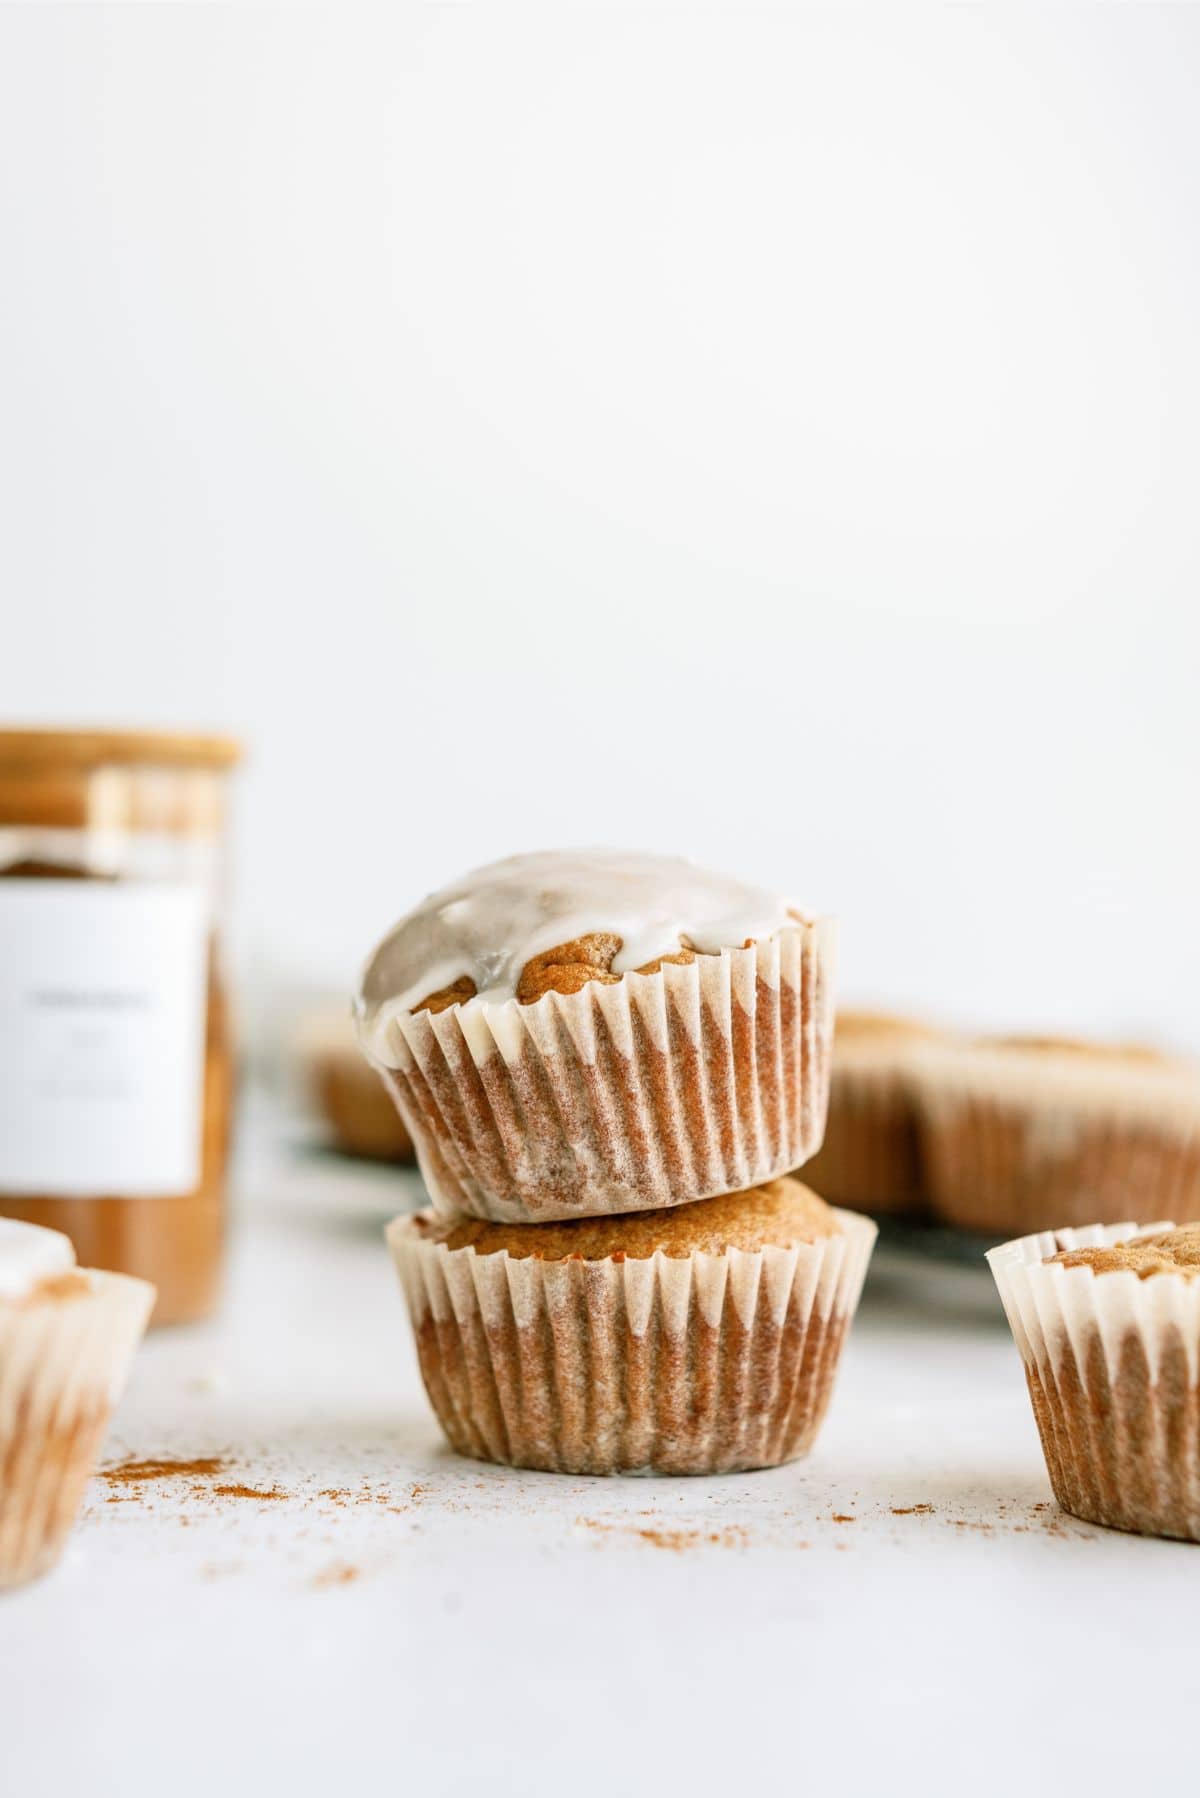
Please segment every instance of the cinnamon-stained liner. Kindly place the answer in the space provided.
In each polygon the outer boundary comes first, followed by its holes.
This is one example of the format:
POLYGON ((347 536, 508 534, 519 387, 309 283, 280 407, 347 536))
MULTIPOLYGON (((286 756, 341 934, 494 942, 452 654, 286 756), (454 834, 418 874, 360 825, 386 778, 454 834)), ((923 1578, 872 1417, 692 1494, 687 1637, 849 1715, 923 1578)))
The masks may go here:
POLYGON ((1139 1225, 1127 1223, 1033 1234, 990 1251, 988 1258, 1022 1360, 1053 1491, 1063 1510, 1091 1522, 1138 1533, 1200 1541, 1200 1281, 1164 1271, 1141 1280, 1132 1270, 1095 1273, 1087 1266, 1046 1265, 1046 1258, 1063 1249, 1103 1245, 1172 1228, 1161 1222, 1139 1225))
POLYGON ((142 1280, 94 1271, 80 1276, 81 1290, 64 1295, 0 1302, 0 1589, 24 1583, 47 1571, 59 1557, 73 1523, 112 1409, 123 1388, 131 1360, 154 1302, 154 1288, 142 1280))
POLYGON ((580 1474, 692 1474, 726 1472, 778 1465, 808 1452, 828 1405, 840 1354, 858 1302, 877 1228, 869 1219, 838 1211, 840 1233, 797 1247, 671 1257, 545 1260, 448 1248, 423 1234, 432 1212, 394 1221, 387 1234, 407 1297, 425 1388, 448 1440, 463 1455, 525 1468, 580 1474))
POLYGON ((441 1012, 398 1013, 391 1025, 384 1072, 415 1144, 422 1172, 437 1210, 515 1223, 656 1209, 759 1185, 806 1162, 820 1142, 829 1090, 832 926, 820 920, 783 930, 760 944, 665 966, 653 974, 628 973, 615 986, 591 982, 573 995, 550 992, 531 1005, 475 1003, 441 1012))
POLYGON ((1130 1209, 1131 1194, 1147 1193, 1179 1223, 1200 1221, 1200 1082, 1181 1074, 1080 1062, 1070 1067, 1048 1060, 1040 1066, 1021 1066, 999 1050, 945 1047, 917 1051, 911 1066, 911 1089, 916 1108, 923 1172, 932 1209, 944 1222, 986 1233, 1019 1235, 1048 1227, 1118 1222, 1130 1209))

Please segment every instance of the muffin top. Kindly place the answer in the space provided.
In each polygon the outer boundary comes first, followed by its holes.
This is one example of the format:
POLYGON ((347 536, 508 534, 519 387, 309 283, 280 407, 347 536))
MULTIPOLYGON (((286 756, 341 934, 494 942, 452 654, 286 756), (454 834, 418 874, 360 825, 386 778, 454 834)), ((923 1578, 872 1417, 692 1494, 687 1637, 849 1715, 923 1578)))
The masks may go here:
POLYGON ((64 1296, 87 1289, 87 1280, 75 1269, 75 1252, 70 1239, 60 1232, 11 1219, 0 1218, 0 1303, 21 1303, 36 1298, 64 1296))
POLYGON ((426 1238, 454 1249, 473 1247, 481 1256, 507 1250, 510 1257, 546 1260, 650 1259, 657 1249, 670 1258, 686 1258, 696 1251, 719 1256, 732 1248, 754 1252, 768 1245, 789 1247, 840 1234, 837 1217, 828 1205, 796 1178, 787 1176, 752 1189, 651 1212, 567 1220, 552 1223, 511 1225, 466 1219, 449 1222, 425 1216, 414 1221, 426 1238))
POLYGON ((549 852, 513 857, 473 872, 428 898, 400 922, 378 947, 364 971, 357 1011, 369 1047, 376 1021, 402 1011, 439 1011, 472 1001, 533 1003, 551 990, 569 995, 593 980, 612 985, 628 972, 653 973, 665 962, 689 962, 698 954, 743 947, 805 920, 779 896, 735 879, 706 871, 683 859, 611 850, 549 852))
POLYGON ((1141 1065, 1168 1064, 1168 1058, 1152 1047, 1138 1044, 1113 1044, 1049 1035, 1016 1035, 984 1039, 982 1046, 1011 1052, 1041 1056, 1060 1056, 1100 1062, 1133 1062, 1141 1065))
POLYGON ((936 1039, 942 1034, 932 1026, 894 1014, 852 1009, 838 1009, 835 1020, 835 1042, 838 1047, 856 1047, 860 1044, 895 1043, 936 1039))
POLYGON ((963 1090, 987 1091, 999 1101, 1047 1116, 1069 1110, 1097 1118, 1107 1115, 1144 1119, 1148 1125, 1192 1136, 1200 1126, 1200 1066, 1178 1055, 1135 1043, 1092 1041, 1040 1034, 947 1040, 918 1046, 912 1060, 926 1099, 963 1090))
POLYGON ((1200 1277, 1200 1225, 1189 1225, 1162 1233, 1132 1238, 1108 1245, 1062 1251, 1047 1259, 1047 1265, 1061 1265, 1065 1267, 1090 1267, 1095 1274, 1132 1270, 1140 1280, 1162 1274, 1178 1274, 1188 1278, 1200 1277))

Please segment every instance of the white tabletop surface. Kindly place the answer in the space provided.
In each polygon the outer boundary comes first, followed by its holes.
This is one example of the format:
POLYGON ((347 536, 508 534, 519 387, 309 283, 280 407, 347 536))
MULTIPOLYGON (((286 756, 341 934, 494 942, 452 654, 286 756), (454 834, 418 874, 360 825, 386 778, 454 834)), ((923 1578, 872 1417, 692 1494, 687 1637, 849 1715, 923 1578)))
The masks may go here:
POLYGON ((0 1604, 0 1791, 15 1798, 89 1790, 130 1795, 550 1792, 565 1797, 664 1790, 734 1795, 761 1781, 803 1793, 1155 1790, 1193 1784, 1200 1548, 1111 1534, 1064 1517, 1051 1502, 1018 1361, 986 1276, 872 1276, 823 1434, 810 1461, 775 1472, 707 1480, 609 1480, 523 1474, 461 1460, 445 1450, 422 1394, 400 1294, 378 1227, 391 1211, 416 1202, 417 1179, 287 1153, 261 1135, 243 1160, 230 1284, 218 1319, 148 1338, 104 1452, 108 1469, 137 1457, 218 1460, 211 1473, 95 1481, 63 1565, 50 1577, 0 1604))

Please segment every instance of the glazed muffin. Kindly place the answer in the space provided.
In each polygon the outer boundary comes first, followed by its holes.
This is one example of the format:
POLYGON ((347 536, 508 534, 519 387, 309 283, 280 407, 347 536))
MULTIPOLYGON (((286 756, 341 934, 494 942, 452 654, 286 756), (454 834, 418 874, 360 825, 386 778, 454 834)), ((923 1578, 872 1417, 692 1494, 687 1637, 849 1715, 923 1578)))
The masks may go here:
POLYGON ((72 1243, 59 1232, 0 1218, 0 1588, 24 1583, 47 1571, 58 1558, 73 1523, 103 1435, 154 1302, 155 1288, 139 1279, 75 1268, 72 1243))
POLYGON ((940 1040, 937 1032, 910 1020, 872 1012, 838 1011, 835 1024, 829 1101, 824 1140, 805 1170, 806 1181, 833 1203, 881 1215, 920 1213, 926 1204, 909 1072, 915 1049, 940 1040))
POLYGON ((413 1140, 435 1206, 440 1212, 522 1222, 657 1209, 748 1188, 803 1164, 821 1141, 828 1087, 830 930, 769 893, 667 857, 598 851, 515 857, 479 871, 425 901, 384 940, 366 968, 358 1004, 360 1041, 389 1084, 413 1140))
POLYGON ((306 1084, 314 1107, 328 1130, 333 1143, 342 1153, 368 1159, 401 1163, 412 1162, 414 1152, 410 1136, 381 1076, 362 1055, 349 1018, 324 1019, 306 1030, 302 1050, 306 1084))
POLYGON ((1097 1045, 1048 1036, 925 1046, 912 1062, 912 1083, 924 1171, 933 1210, 945 1222, 997 1235, 1094 1222, 1113 1222, 1151 1204, 1183 1221, 1200 1220, 1200 1070, 1145 1048, 1097 1045))
POLYGON ((431 1211, 394 1221, 387 1234, 407 1296, 425 1388, 450 1445, 465 1455, 522 1467, 573 1473, 713 1473, 777 1465, 807 1453, 827 1407, 841 1350, 856 1307, 876 1231, 869 1219, 833 1210, 794 1178, 783 1178, 757 1188, 659 1212, 521 1226, 471 1220, 441 1221, 431 1211))
POLYGON ((1022 1360, 1053 1491, 1062 1508, 1088 1521, 1140 1533, 1200 1540, 1200 1227, 1125 1224, 1029 1236, 992 1251, 988 1257, 1022 1360))

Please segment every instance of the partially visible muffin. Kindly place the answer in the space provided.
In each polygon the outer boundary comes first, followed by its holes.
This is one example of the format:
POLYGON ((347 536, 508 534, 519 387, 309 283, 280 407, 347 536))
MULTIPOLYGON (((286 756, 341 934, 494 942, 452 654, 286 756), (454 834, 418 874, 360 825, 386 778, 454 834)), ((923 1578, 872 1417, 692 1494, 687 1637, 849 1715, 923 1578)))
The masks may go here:
POLYGON ((361 1054, 350 1019, 335 1018, 313 1025, 305 1034, 302 1052, 307 1087, 314 1105, 338 1149, 347 1154, 374 1160, 405 1163, 414 1159, 411 1138, 381 1076, 361 1054))
POLYGON ((518 856, 471 874, 415 908, 378 947, 364 974, 358 1004, 360 1041, 388 1083, 411 1135, 435 1205, 442 1212, 521 1222, 657 1209, 747 1188, 802 1165, 820 1141, 828 1087, 830 1015, 828 924, 805 917, 779 896, 672 858, 611 850, 518 856))
POLYGON ((393 1222, 388 1236, 408 1298, 425 1387, 448 1440, 460 1453, 518 1466, 576 1473, 703 1473, 776 1465, 807 1452, 827 1407, 843 1342, 857 1304, 876 1228, 868 1219, 832 1210, 797 1180, 785 1177, 744 1193, 720 1196, 656 1213, 523 1225, 440 1219, 430 1212, 393 1222))
POLYGON ((905 1018, 867 1011, 841 1010, 836 1014, 828 1113, 823 1143, 805 1169, 805 1179, 833 1203, 881 1215, 920 1215, 927 1205, 909 1071, 916 1049, 943 1040, 933 1028, 905 1018))
POLYGON ((988 1257, 1022 1359, 1052 1488, 1062 1508, 1086 1520, 1124 1530, 1200 1541, 1200 1227, 1125 1224, 1033 1234, 991 1251, 988 1257))
POLYGON ((997 1235, 1094 1222, 1113 1222, 1152 1205, 1184 1221, 1200 1220, 1200 1069, 1141 1046, 1100 1044, 1055 1037, 1015 1037, 922 1047, 910 1069, 924 1172, 933 1211, 945 1222, 997 1235))
POLYGON ((154 1302, 155 1289, 146 1282, 124 1276, 76 1268, 73 1246, 61 1233, 13 1220, 0 1219, 0 1588, 22 1584, 47 1571, 59 1557, 77 1512, 114 1404, 154 1302))

